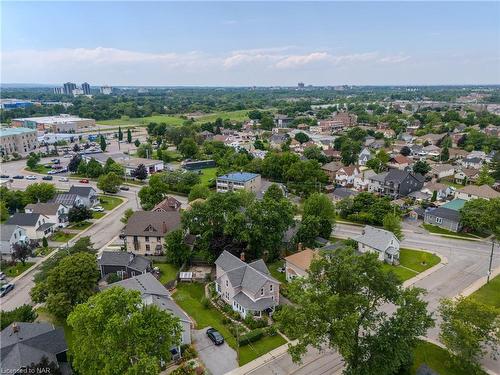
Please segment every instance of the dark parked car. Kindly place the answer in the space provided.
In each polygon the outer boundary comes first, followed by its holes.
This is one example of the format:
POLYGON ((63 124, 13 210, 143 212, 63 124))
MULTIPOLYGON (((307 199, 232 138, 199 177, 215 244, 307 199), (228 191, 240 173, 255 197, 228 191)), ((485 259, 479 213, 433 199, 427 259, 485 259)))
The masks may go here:
POLYGON ((0 297, 2 297, 9 293, 13 288, 14 290, 14 284, 8 283, 10 284, 4 284, 0 289, 0 297))
POLYGON ((42 180, 53 180, 53 177, 49 175, 45 176, 44 177, 43 175, 42 180))
POLYGON ((208 328, 206 332, 211 341, 216 345, 220 345, 224 343, 224 339, 222 335, 215 329, 213 328, 208 328))
POLYGON ((11 178, 10 177, 9 175, 2 174, 1 176, 0 174, 0 178, 7 179, 11 178))
POLYGON ((129 187, 127 186, 120 186, 120 190, 127 191, 129 191, 129 187))
POLYGON ((22 175, 17 175, 12 177, 14 178, 12 179, 24 179, 24 176, 22 175))

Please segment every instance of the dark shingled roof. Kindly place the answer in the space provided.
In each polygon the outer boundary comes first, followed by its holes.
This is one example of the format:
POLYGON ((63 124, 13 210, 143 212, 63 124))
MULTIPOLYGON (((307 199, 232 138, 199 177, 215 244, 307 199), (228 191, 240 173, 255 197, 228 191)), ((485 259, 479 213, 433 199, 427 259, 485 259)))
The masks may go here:
POLYGON ((124 234, 128 236, 134 235, 139 236, 163 236, 169 232, 180 228, 181 224, 181 217, 179 212, 173 211, 166 212, 156 211, 136 211, 130 218, 124 230, 124 234))
POLYGON ((95 195, 96 192, 94 188, 89 186, 71 186, 70 191, 69 189, 69 194, 75 194, 79 196, 86 197, 88 198, 91 194, 92 191, 95 195))
POLYGON ((78 196, 77 194, 63 193, 59 193, 57 194, 56 194, 52 201, 58 203, 68 206, 73 206, 78 196))
POLYGON ((431 215, 437 217, 442 218, 453 221, 458 222, 460 221, 460 215, 459 211, 447 208, 441 207, 435 208, 437 209, 427 211, 425 215, 431 215))
POLYGON ((56 354, 64 352, 68 349, 65 339, 63 330, 59 328, 56 330, 52 324, 44 323, 31 323, 17 322, 10 325, 0 333, 0 339, 1 361, 0 368, 2 373, 12 373, 12 370, 17 370, 23 367, 27 367, 33 363, 39 363, 43 357, 47 357, 49 361, 57 362, 56 354), (17 332, 13 329, 13 324, 17 325, 17 332))
POLYGON ((148 269, 151 265, 151 261, 143 256, 120 251, 103 251, 98 260, 98 264, 104 266, 117 266, 128 267, 138 271, 143 272, 148 269))
POLYGON ((13 224, 21 226, 35 226, 41 214, 33 213, 32 214, 26 213, 15 213, 14 215, 7 220, 6 224, 13 224))

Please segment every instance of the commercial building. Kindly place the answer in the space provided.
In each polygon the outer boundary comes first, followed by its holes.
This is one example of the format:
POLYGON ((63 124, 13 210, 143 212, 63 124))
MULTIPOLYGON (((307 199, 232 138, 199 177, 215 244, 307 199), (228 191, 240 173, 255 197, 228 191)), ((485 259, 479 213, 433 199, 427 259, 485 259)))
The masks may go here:
POLYGON ((86 82, 85 81, 82 85, 82 90, 84 95, 90 95, 91 91, 90 86, 90 84, 86 82))
POLYGON ((163 171, 165 166, 163 161, 154 159, 148 159, 144 158, 132 157, 126 154, 120 153, 107 154, 100 153, 94 154, 82 155, 83 159, 87 161, 94 159, 104 166, 109 157, 117 163, 121 165, 125 168, 125 173, 127 176, 131 176, 133 171, 140 165, 144 165, 149 175, 159 172, 163 171))
POLYGON ((100 93, 104 95, 108 95, 112 94, 112 87, 108 86, 102 86, 100 89, 100 93))
POLYGON ((12 119, 11 122, 12 126, 17 127, 21 127, 39 130, 40 131, 55 133, 76 133, 85 129, 89 129, 95 127, 95 120, 88 118, 80 118, 80 117, 67 114, 62 114, 55 116, 34 117, 28 118, 22 118, 12 119))
POLYGON ((13 99, 0 99, 0 108, 4 110, 8 110, 22 108, 27 108, 33 106, 33 102, 27 100, 13 99))
POLYGON ((10 155, 15 152, 22 155, 28 154, 36 148, 38 143, 36 130, 31 129, 22 127, 16 128, 0 128, 0 155, 5 156, 10 155))
POLYGON ((75 83, 68 82, 63 84, 63 93, 66 95, 72 95, 74 90, 78 87, 77 86, 75 83))
POLYGON ((238 190, 244 190, 252 192, 256 192, 260 189, 261 185, 261 176, 257 174, 245 172, 238 172, 234 173, 231 173, 218 177, 216 181, 216 192, 232 192, 238 190))

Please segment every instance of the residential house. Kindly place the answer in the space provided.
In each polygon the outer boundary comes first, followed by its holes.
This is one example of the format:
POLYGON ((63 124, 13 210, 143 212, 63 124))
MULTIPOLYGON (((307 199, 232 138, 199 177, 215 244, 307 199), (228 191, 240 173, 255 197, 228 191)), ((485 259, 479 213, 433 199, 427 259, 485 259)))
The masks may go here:
POLYGON ((272 134, 269 140, 270 146, 271 148, 275 148, 279 149, 288 141, 289 137, 287 134, 272 134))
POLYGON ((337 170, 336 174, 335 175, 335 183, 342 186, 351 187, 354 185, 354 178, 360 174, 359 168, 354 165, 350 165, 352 166, 344 166, 337 170))
POLYGON ((220 295, 221 299, 227 303, 243 317, 249 316, 262 316, 262 312, 266 312, 272 313, 277 305, 279 305, 279 291, 280 283, 272 277, 265 263, 260 259, 247 264, 241 259, 224 250, 216 261, 216 291, 220 295))
POLYGON ((98 201, 98 197, 96 189, 90 186, 72 186, 68 192, 61 193, 57 193, 50 203, 56 203, 61 204, 69 208, 74 207, 83 207, 90 208, 94 206, 98 201))
POLYGON ((76 207, 86 207, 84 199, 76 194, 71 194, 67 192, 62 192, 64 193, 56 193, 53 199, 48 202, 53 203, 60 204, 64 206, 69 208, 76 207))
POLYGON ((19 225, 11 224, 2 224, 0 227, 0 258, 3 258, 5 256, 11 256, 13 252, 13 248, 15 244, 26 243, 30 241, 26 234, 26 230, 19 225))
POLYGON ((435 164, 431 166, 431 170, 430 173, 433 177, 437 179, 441 179, 447 177, 454 176, 455 172, 455 168, 453 165, 449 164, 435 164))
POLYGON ((422 149, 426 156, 431 157, 436 157, 440 156, 441 150, 438 146, 431 144, 432 145, 424 146, 422 149))
POLYGON ((358 242, 358 251, 362 253, 371 252, 378 254, 378 258, 380 261, 384 261, 391 264, 399 264, 400 242, 392 232, 367 225, 364 228, 361 234, 352 239, 358 242))
POLYGON ((478 157, 467 157, 463 159, 462 158, 461 164, 464 168, 481 169, 483 164, 483 159, 482 159, 478 157))
POLYGON ((42 214, 49 218, 49 222, 55 223, 59 228, 65 227, 69 224, 68 216, 69 208, 63 204, 52 202, 44 203, 28 204, 25 208, 25 212, 28 213, 42 214))
POLYGON ((418 141, 422 144, 428 143, 432 145, 436 145, 440 143, 442 139, 446 136, 446 133, 441 134, 437 134, 432 133, 428 134, 418 137, 418 141))
POLYGON ((325 173, 327 175, 330 182, 334 182, 335 181, 336 173, 339 169, 343 167, 343 164, 340 162, 333 161, 323 165, 321 168, 325 173))
POLYGON ((381 173, 371 177, 369 179, 368 191, 377 193, 395 198, 406 196, 411 192, 421 190, 425 180, 423 176, 406 170, 392 169, 390 171, 381 173))
POLYGON ((408 167, 413 163, 412 159, 409 158, 401 154, 396 155, 390 159, 387 165, 390 168, 394 168, 402 170, 408 167))
POLYGON ((332 148, 329 148, 323 151, 323 152, 330 160, 335 161, 340 161, 341 159, 341 152, 332 148))
POLYGON ((436 192, 436 199, 439 200, 445 200, 448 196, 453 195, 454 191, 454 188, 444 184, 436 182, 429 182, 424 184, 423 189, 422 187, 421 192, 429 194, 432 198, 433 193, 436 192))
POLYGON ((26 370, 34 364, 39 364, 45 358, 56 366, 62 375, 67 375, 72 373, 67 354, 68 348, 65 338, 64 332, 62 328, 55 328, 53 324, 41 322, 32 323, 20 322, 14 322, 0 332, 0 343, 1 355, 0 372, 6 374, 25 374, 32 373, 26 370))
POLYGON ((460 222, 460 214, 458 210, 450 209, 442 206, 437 208, 427 210, 424 215, 424 222, 427 224, 435 225, 450 231, 457 232, 461 230, 462 226, 460 222))
POLYGON ((288 128, 291 124, 293 122, 293 118, 292 118, 286 115, 278 114, 274 117, 275 126, 279 128, 288 128))
POLYGON ((360 192, 343 187, 339 187, 332 190, 334 191, 328 194, 328 195, 332 200, 334 202, 338 202, 346 198, 352 198, 356 196, 360 192))
POLYGON ((361 171, 361 173, 354 178, 354 188, 359 191, 364 191, 368 190, 369 183, 369 179, 377 174, 373 170, 369 169, 366 169, 368 170, 361 171))
POLYGON ((217 177, 216 182, 216 192, 233 192, 239 190, 245 190, 251 192, 255 192, 259 190, 261 186, 261 178, 260 174, 251 173, 247 172, 234 172, 221 176, 217 177))
POLYGON ((307 248, 303 250, 286 257, 285 258, 285 275, 288 282, 292 281, 295 277, 306 277, 311 263, 314 258, 318 257, 319 253, 318 250, 314 250, 307 248))
POLYGON ((459 148, 449 148, 449 160, 459 160, 464 158, 468 155, 467 151, 464 150, 459 148))
MULTIPOLYGON (((109 287, 119 286, 129 290, 139 291, 144 305, 155 305, 160 309, 169 313, 178 319, 182 327, 181 345, 188 345, 192 343, 191 334, 192 322, 188 315, 177 305, 166 288, 150 273, 142 273, 144 274, 134 276, 112 284, 109 287)), ((176 347, 174 351, 171 351, 175 359, 180 353, 180 347, 176 347)))
POLYGON ((181 217, 179 212, 173 211, 164 212, 154 211, 136 211, 129 219, 123 231, 124 240, 127 250, 139 254, 163 254, 164 238, 166 234, 181 227, 181 217))
POLYGON ((103 251, 98 257, 98 264, 101 274, 101 278, 105 278, 109 274, 118 274, 122 279, 131 277, 149 272, 152 270, 152 261, 143 256, 132 253, 128 253, 123 251, 103 251))
POLYGON ((161 212, 180 211, 182 203, 173 197, 171 196, 167 196, 164 200, 157 204, 152 210, 153 211, 161 212))
POLYGON ((366 165, 368 161, 372 159, 372 157, 371 153, 369 149, 365 147, 360 153, 358 157, 358 163, 360 166, 364 166, 366 165))
POLYGON ((34 240, 39 240, 49 236, 53 233, 57 223, 50 222, 49 218, 43 214, 33 213, 16 213, 6 221, 6 224, 17 225, 21 227, 26 231, 26 235, 29 239, 34 240))
POLYGON ((394 138, 396 136, 396 132, 392 129, 389 128, 387 129, 382 130, 382 134, 383 134, 385 138, 394 138))
POLYGON ((471 169, 463 168, 454 174, 454 179, 456 183, 465 185, 468 184, 475 183, 475 182, 479 176, 480 171, 477 169, 471 169))
POLYGON ((468 185, 460 189, 455 192, 455 198, 462 199, 467 201, 480 198, 488 200, 500 197, 500 193, 491 188, 490 186, 486 185, 476 186, 478 185, 468 185))

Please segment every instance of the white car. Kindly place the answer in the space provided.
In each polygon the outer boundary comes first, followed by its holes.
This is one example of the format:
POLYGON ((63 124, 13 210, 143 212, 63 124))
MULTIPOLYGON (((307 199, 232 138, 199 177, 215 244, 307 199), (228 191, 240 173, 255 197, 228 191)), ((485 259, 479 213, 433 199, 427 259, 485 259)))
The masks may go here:
POLYGON ((97 206, 90 208, 91 211, 98 212, 103 212, 104 210, 105 209, 101 206, 97 206))
POLYGON ((56 174, 58 172, 55 170, 51 170, 47 172, 47 174, 52 175, 52 174, 56 174))
POLYGON ((70 180, 66 177, 62 177, 58 179, 58 181, 63 182, 67 182, 70 180))
POLYGON ((33 175, 30 175, 26 176, 26 179, 29 180, 36 180, 37 178, 37 176, 33 175))

